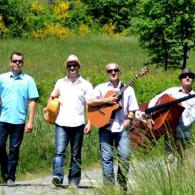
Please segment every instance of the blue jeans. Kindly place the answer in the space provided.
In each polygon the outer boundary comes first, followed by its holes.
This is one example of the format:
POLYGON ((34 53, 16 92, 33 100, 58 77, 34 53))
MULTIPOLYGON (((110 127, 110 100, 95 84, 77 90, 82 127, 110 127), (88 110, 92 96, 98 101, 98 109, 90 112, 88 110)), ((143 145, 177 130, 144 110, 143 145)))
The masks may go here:
POLYGON ((84 125, 83 125, 76 127, 67 127, 56 125, 55 132, 55 156, 53 166, 53 174, 54 176, 58 176, 61 180, 62 184, 63 183, 64 177, 64 170, 66 155, 67 146, 70 141, 71 157, 70 167, 69 171, 68 180, 70 184, 73 183, 76 185, 78 185, 81 179, 81 152, 83 140, 84 129, 84 125))
POLYGON ((117 180, 120 185, 126 190, 127 186, 127 183, 129 167, 130 151, 131 153, 130 146, 129 131, 125 129, 121 132, 114 133, 108 130, 101 128, 99 131, 100 149, 102 165, 103 177, 103 181, 105 185, 114 185, 115 181, 114 172, 114 165, 113 160, 114 156, 114 144, 117 151, 118 161, 118 165, 117 180))
POLYGON ((13 179, 11 180, 15 181, 15 175, 18 162, 19 158, 19 150, 23 139, 24 129, 25 124, 11 124, 3 122, 0 122, 0 159, 1 173, 4 180, 5 181, 8 179, 13 179), (9 154, 7 154, 6 148, 6 144, 8 137, 9 135, 9 154))

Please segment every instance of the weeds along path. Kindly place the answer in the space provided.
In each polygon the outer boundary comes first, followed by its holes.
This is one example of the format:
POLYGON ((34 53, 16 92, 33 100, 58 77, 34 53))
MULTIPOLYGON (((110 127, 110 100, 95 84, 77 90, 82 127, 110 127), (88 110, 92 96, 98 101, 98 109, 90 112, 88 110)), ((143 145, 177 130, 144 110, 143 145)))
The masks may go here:
MULTIPOLYGON (((70 195, 74 194, 79 195, 94 194, 98 194, 97 189, 102 187, 102 173, 101 168, 98 168, 93 170, 87 171, 82 171, 81 182, 78 189, 69 188, 67 184, 68 184, 67 178, 65 176, 64 185, 60 187, 56 187, 51 183, 52 177, 53 176, 44 177, 36 179, 30 180, 20 181, 16 181, 16 185, 13 187, 9 187, 5 185, 1 185, 0 188, 0 195, 43 195, 41 194, 48 195, 66 195, 66 194, 70 195)), ((157 159, 152 161, 138 162, 134 163, 130 165, 129 178, 129 185, 137 191, 136 188, 137 188, 133 178, 137 171, 137 170, 144 169, 147 167, 156 167, 156 165, 160 164, 164 166, 164 162, 161 160, 157 160, 157 159)), ((115 165, 115 174, 117 169, 115 165)))
MULTIPOLYGON (((91 194, 98 194, 97 189, 102 187, 102 172, 101 168, 97 168, 95 169, 86 171, 82 171, 81 182, 78 189, 72 189, 67 186, 68 182, 66 176, 63 185, 64 183, 64 185, 60 187, 56 187, 51 183, 52 179, 52 176, 38 178, 38 179, 20 181, 16 181, 16 185, 13 187, 9 187, 5 185, 0 185, 0 195, 43 195, 41 194, 48 195, 59 195, 70 194, 68 195, 74 194, 78 195, 91 194)), ((147 166, 147 164, 151 164, 151 162, 136 162, 134 165, 134 163, 130 165, 129 178, 129 185, 136 188, 133 178, 134 173, 135 175, 135 171, 138 167, 147 166)), ((115 174, 117 169, 115 165, 115 174)), ((156 162, 154 160, 152 164, 156 162)))
MULTIPOLYGON (((84 171, 82 171, 81 182, 78 189, 72 189, 67 186, 67 178, 65 177, 64 185, 60 187, 56 187, 51 183, 52 177, 52 176, 38 178, 38 179, 20 181, 16 181, 16 185, 13 187, 9 187, 5 185, 0 185, 0 195, 43 195, 41 194, 48 195, 59 195, 70 194, 68 195, 74 194, 79 195, 90 194, 98 194, 98 188, 99 190, 102 186, 102 173, 101 168, 97 168, 95 169, 84 171)), ((161 168, 166 171, 167 167, 164 160, 161 158, 159 159, 157 158, 152 160, 141 162, 132 162, 130 166, 129 177, 129 184, 131 187, 133 191, 139 191, 137 187, 138 187, 136 183, 134 181, 136 175, 139 174, 138 175, 143 173, 142 170, 149 170, 153 169, 153 174, 158 171, 157 169, 161 168)), ((193 165, 192 167, 195 167, 195 158, 190 158, 191 161, 187 163, 193 165)), ((175 167, 176 163, 172 163, 172 168, 171 169, 175 167)), ((115 165, 115 174, 116 172, 117 167, 115 165)))

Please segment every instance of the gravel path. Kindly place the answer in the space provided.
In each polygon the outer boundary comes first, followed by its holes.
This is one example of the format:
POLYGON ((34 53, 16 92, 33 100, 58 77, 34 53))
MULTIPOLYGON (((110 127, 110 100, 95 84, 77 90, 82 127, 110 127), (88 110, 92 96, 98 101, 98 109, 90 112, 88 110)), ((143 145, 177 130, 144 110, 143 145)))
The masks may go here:
POLYGON ((98 187, 102 185, 102 174, 100 169, 99 169, 95 171, 83 171, 82 173, 82 177, 81 182, 78 189, 72 189, 67 186, 67 178, 65 178, 64 185, 61 187, 56 187, 51 183, 52 177, 53 176, 44 177, 42 178, 25 181, 16 181, 16 185, 13 187, 9 187, 5 185, 0 185, 0 195, 43 195, 41 194, 47 195, 78 194, 78 195, 87 194, 93 194, 93 190, 98 187))
MULTIPOLYGON (((69 188, 68 185, 67 179, 65 176, 64 185, 61 187, 56 187, 51 183, 52 177, 53 176, 44 177, 32 180, 16 181, 16 185, 13 187, 9 187, 5 185, 0 185, 0 195, 67 195, 65 194, 73 195, 71 194, 80 195, 86 195, 91 194, 89 195, 97 194, 95 189, 100 188, 102 185, 102 173, 101 168, 97 168, 97 169, 85 171, 82 171, 81 182, 78 189, 69 188)), ((167 171, 167 167, 165 166, 165 162, 161 159, 157 160, 153 160, 144 162, 137 162, 133 165, 135 166, 130 166, 129 179, 129 183, 137 192, 137 185, 132 179, 135 172, 135 169, 139 168, 140 169, 141 167, 147 169, 151 167, 157 167, 157 170, 160 163, 161 164, 162 164, 167 171)), ((190 158, 188 161, 188 165, 195 168, 195 158, 190 158)), ((177 165, 174 163, 171 165, 173 169, 177 165)), ((115 174, 116 172, 116 166, 115 168, 115 174)))

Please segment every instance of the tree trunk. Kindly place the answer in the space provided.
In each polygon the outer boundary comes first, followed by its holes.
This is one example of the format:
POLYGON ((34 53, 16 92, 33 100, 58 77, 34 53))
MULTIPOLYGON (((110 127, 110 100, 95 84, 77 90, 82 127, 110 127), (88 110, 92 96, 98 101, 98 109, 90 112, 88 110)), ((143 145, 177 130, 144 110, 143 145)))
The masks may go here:
POLYGON ((183 47, 183 62, 182 69, 186 68, 188 56, 187 54, 189 50, 187 43, 185 43, 183 47))
POLYGON ((168 60, 169 56, 167 44, 166 40, 163 38, 163 42, 164 54, 164 61, 165 65, 164 70, 167 71, 168 67, 168 60))

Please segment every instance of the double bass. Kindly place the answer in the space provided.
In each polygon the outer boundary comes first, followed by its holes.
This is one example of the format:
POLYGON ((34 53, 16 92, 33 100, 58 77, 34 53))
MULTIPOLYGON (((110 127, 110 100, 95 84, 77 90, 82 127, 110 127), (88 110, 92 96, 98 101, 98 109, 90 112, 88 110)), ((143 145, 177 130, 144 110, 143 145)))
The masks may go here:
POLYGON ((172 97, 167 94, 164 94, 164 95, 160 97, 157 103, 154 107, 150 108, 148 108, 148 103, 146 103, 139 105, 139 109, 141 112, 145 112, 147 114, 151 114, 151 116, 154 122, 154 125, 150 129, 142 120, 135 118, 134 117, 133 124, 130 129, 131 133, 130 132, 130 137, 133 150, 134 149, 135 149, 139 146, 147 151, 148 149, 149 151, 163 135, 173 134, 175 133, 177 124, 185 108, 182 106, 181 102, 191 98, 195 97, 195 95, 191 95, 178 99, 176 99, 172 97))

